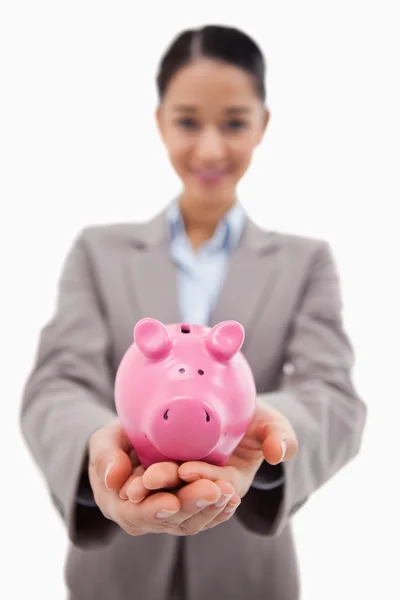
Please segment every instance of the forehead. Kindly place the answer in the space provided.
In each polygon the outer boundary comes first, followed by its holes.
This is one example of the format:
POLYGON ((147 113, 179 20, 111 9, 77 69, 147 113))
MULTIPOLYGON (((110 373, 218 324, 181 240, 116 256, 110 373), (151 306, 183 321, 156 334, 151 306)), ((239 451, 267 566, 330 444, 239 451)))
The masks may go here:
POLYGON ((200 59, 180 69, 171 80, 164 99, 164 104, 176 107, 189 106, 201 109, 209 106, 215 109, 234 105, 250 107, 260 103, 256 93, 253 79, 248 73, 236 66, 213 60, 200 59))

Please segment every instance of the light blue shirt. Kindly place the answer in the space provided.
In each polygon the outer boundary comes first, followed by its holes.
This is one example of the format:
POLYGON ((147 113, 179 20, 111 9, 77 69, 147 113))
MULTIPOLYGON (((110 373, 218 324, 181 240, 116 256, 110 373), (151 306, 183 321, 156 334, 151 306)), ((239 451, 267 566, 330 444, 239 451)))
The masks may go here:
POLYGON ((245 213, 240 204, 236 203, 218 224, 213 237, 202 245, 198 250, 194 251, 188 238, 180 212, 178 202, 174 202, 167 212, 170 237, 170 256, 177 267, 179 308, 182 322, 203 325, 208 325, 210 316, 218 297, 226 275, 229 259, 240 239, 245 224, 245 213))

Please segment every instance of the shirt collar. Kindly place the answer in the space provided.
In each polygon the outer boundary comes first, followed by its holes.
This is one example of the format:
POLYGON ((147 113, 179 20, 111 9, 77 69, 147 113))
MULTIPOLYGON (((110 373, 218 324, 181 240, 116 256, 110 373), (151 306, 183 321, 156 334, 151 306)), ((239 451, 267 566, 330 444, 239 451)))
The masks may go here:
MULTIPOLYGON (((212 238, 207 243, 208 248, 217 249, 227 249, 231 251, 236 247, 240 239, 244 227, 245 219, 245 212, 241 204, 237 201, 219 222, 212 238)), ((170 206, 167 211, 167 217, 169 228, 170 241, 180 238, 186 237, 185 229, 181 213, 179 207, 179 201, 175 200, 170 206)))

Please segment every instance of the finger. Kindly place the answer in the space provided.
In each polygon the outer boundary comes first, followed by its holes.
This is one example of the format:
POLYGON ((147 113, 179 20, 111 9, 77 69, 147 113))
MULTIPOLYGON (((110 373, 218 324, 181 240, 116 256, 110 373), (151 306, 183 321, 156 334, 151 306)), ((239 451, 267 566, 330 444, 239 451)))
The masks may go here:
POLYGON ((171 462, 163 462, 154 464, 148 467, 143 476, 143 484, 148 490, 169 489, 174 489, 181 483, 178 472, 178 464, 171 462))
POLYGON ((113 422, 97 431, 91 438, 89 446, 89 461, 98 476, 108 489, 119 489, 132 473, 132 461, 128 453, 132 452, 132 447, 121 425, 117 422, 113 422))
POLYGON ((178 513, 168 520, 168 522, 171 527, 178 528, 182 522, 205 509, 207 507, 218 501, 221 497, 221 489, 214 483, 207 480, 202 480, 188 485, 182 488, 175 494, 181 505, 180 511, 178 513))
POLYGON ((262 444, 263 452, 265 460, 270 464, 275 465, 281 462, 294 458, 298 451, 298 442, 294 432, 285 427, 278 424, 270 425, 265 428, 264 436, 264 440, 262 444))
POLYGON ((272 406, 265 404, 260 401, 257 405, 257 411, 258 417, 255 421, 251 431, 251 436, 261 444, 265 460, 271 464, 278 464, 284 460, 288 460, 294 457, 298 451, 298 441, 294 430, 289 420, 280 412, 272 406))
POLYGON ((224 480, 229 482, 236 490, 238 485, 237 478, 237 470, 229 466, 220 467, 200 461, 192 461, 181 464, 178 470, 179 478, 187 482, 193 482, 201 478, 210 480, 215 482, 219 480, 224 480))
POLYGON ((127 496, 130 502, 134 503, 138 503, 142 501, 151 494, 151 491, 146 488, 143 483, 143 477, 141 476, 132 480, 127 491, 127 496))
POLYGON ((130 491, 132 482, 136 481, 137 482, 139 481, 139 487, 137 484, 131 489, 136 491, 140 487, 142 491, 141 495, 139 499, 135 496, 135 501, 141 500, 150 493, 144 488, 143 483, 140 483, 142 476, 145 471, 144 467, 140 465, 134 469, 132 475, 128 478, 119 491, 119 495, 121 499, 126 500, 131 499, 130 496, 130 491))
POLYGON ((241 502, 240 495, 234 494, 225 507, 203 528, 206 529, 210 529, 228 520, 233 516, 241 502))
MULTIPOLYGON (((232 485, 225 481, 217 481, 216 484, 219 488, 221 492, 220 498, 218 500, 197 513, 180 523, 180 529, 183 534, 189 535, 198 533, 207 527, 219 515, 225 511, 230 500, 237 496, 232 485)), ((228 513, 226 513, 220 522, 229 518, 230 518, 228 513)))
MULTIPOLYGON (((173 533, 177 534, 181 523, 192 516, 220 499, 221 495, 221 491, 215 484, 210 481, 199 481, 180 489, 177 493, 173 494, 167 493, 167 495, 176 498, 180 505, 180 510, 173 515, 166 516, 163 526, 169 528, 173 533)), ((160 492, 153 495, 158 496, 164 492, 160 492)), ((144 503, 148 502, 147 497, 144 503)))
POLYGON ((154 532, 166 530, 165 521, 173 517, 174 514, 178 513, 181 507, 179 499, 173 494, 165 492, 160 492, 148 496, 143 502, 136 504, 119 500, 118 520, 122 522, 124 526, 131 530, 150 531, 154 532))

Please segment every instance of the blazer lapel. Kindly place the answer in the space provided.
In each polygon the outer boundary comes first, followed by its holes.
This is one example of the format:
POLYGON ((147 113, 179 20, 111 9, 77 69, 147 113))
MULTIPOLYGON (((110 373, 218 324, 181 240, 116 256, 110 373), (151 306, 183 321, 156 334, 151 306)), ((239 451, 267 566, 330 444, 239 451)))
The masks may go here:
POLYGON ((166 324, 180 322, 180 314, 178 302, 177 286, 175 266, 169 257, 168 246, 168 231, 165 219, 165 210, 152 220, 141 226, 133 240, 131 251, 127 253, 125 275, 129 288, 129 292, 138 309, 139 319, 145 317, 153 317, 166 324))
POLYGON ((279 248, 276 236, 273 232, 267 232, 260 229, 248 218, 241 241, 231 259, 229 268, 216 306, 211 315, 210 327, 223 320, 236 320, 242 324, 246 331, 250 329, 260 310, 267 302, 276 282, 279 271, 279 265, 276 259, 276 252, 279 248))
MULTIPOLYGON (((242 238, 231 259, 229 267, 218 301, 211 314, 209 323, 210 327, 221 321, 229 319, 237 320, 248 331, 262 306, 266 304, 276 282, 280 270, 275 254, 279 247, 275 233, 262 230, 247 218, 242 238)), ((130 297, 137 308, 138 319, 145 317, 157 318, 164 323, 176 323, 181 321, 177 289, 176 268, 169 256, 168 245, 168 230, 164 211, 135 231, 126 257, 124 277, 128 284, 130 297)))

